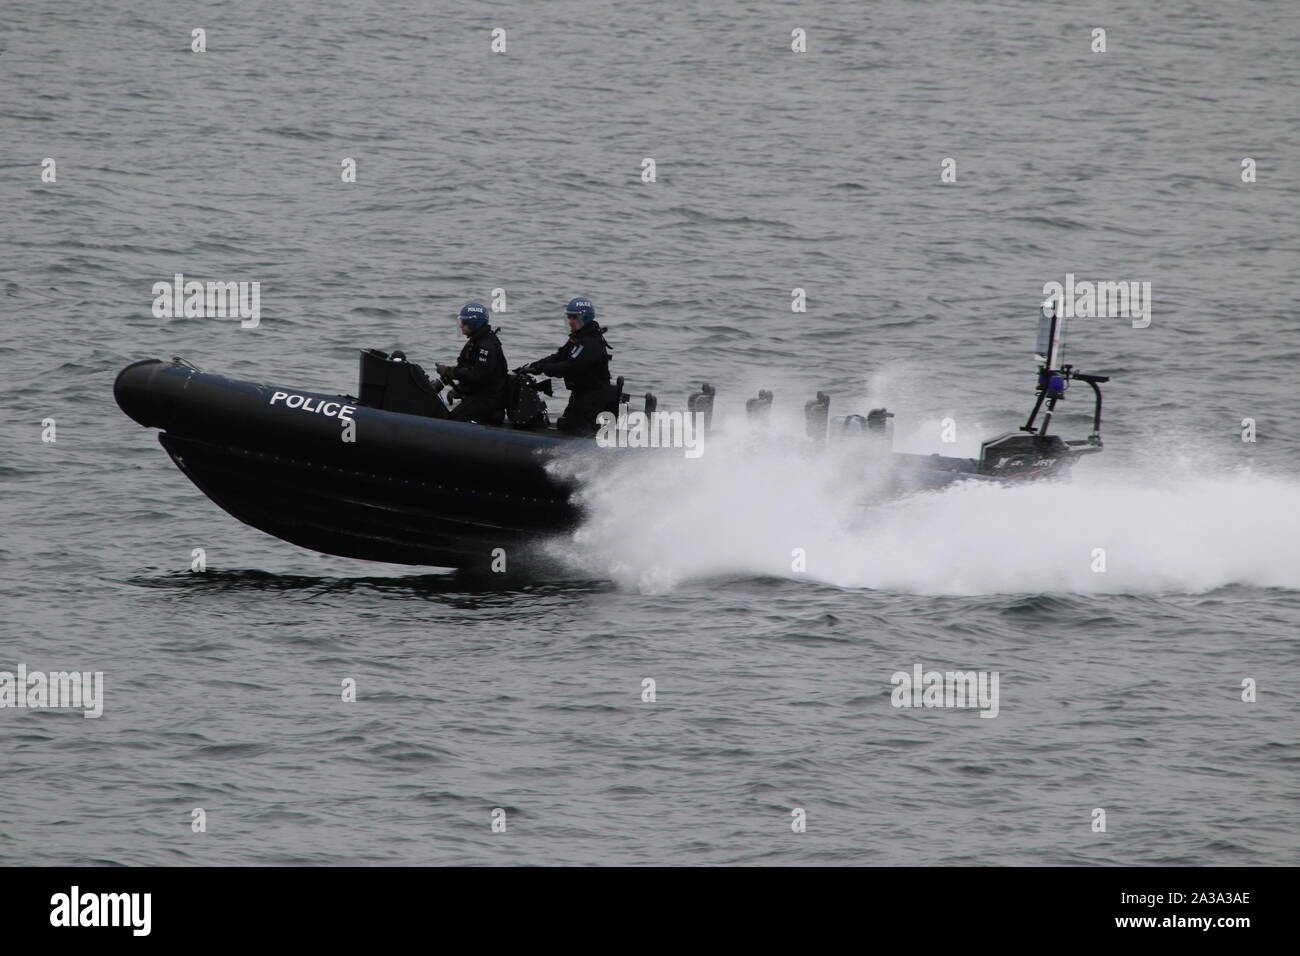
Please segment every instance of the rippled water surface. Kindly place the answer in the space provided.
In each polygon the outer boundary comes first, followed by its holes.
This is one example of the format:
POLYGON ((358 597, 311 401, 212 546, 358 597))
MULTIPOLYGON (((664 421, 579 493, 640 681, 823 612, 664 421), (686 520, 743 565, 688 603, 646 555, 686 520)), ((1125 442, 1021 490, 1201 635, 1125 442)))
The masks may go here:
MULTIPOLYGON (((0 18, 0 391, 3 407, 0 669, 103 671, 104 716, 0 708, 0 860, 36 864, 778 863, 783 864, 1297 864, 1296 775, 1300 760, 1300 402, 1298 398, 1300 8, 1292 3, 507 3, 6 3, 0 18), (512 366, 558 346, 568 297, 593 297, 630 390, 676 408, 702 380, 716 384, 722 438, 699 462, 606 472, 583 487, 584 527, 547 547, 548 570, 505 580, 350 561, 308 553, 235 522, 188 482, 111 397, 113 375, 133 359, 179 355, 229 376, 342 392, 354 390, 357 347, 401 348, 428 365, 458 350, 454 310, 503 287, 509 303, 495 318, 512 366), (1060 486, 967 487, 895 502, 874 498, 853 455, 807 456, 797 444, 801 403, 824 389, 836 414, 889 405, 898 448, 974 455, 981 439, 1021 423, 1031 397, 1033 326, 1044 282, 1078 279, 1150 281, 1153 320, 1078 319, 1068 336, 1069 359, 1108 375, 1105 452, 1060 486), (891 674, 915 666, 999 672, 1000 714, 891 707, 891 674), (175 275, 261 282, 262 322, 153 317, 151 287, 175 275), (761 387, 776 391, 775 441, 742 438, 743 401, 761 387), (956 422, 956 446, 939 443, 943 419, 956 422), (807 832, 791 832, 792 808, 807 810, 807 832), (206 29, 207 52, 190 52, 192 29, 206 29), (793 29, 807 30, 807 53, 790 51, 793 29)), ((1065 403, 1060 429, 1087 432, 1087 402, 1065 403)))

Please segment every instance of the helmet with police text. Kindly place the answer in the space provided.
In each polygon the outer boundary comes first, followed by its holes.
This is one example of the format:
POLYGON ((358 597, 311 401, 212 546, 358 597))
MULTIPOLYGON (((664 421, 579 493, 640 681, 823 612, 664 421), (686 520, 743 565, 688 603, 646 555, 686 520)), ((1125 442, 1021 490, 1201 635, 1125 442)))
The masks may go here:
POLYGON ((595 309, 590 299, 583 297, 572 298, 565 308, 566 317, 580 320, 582 326, 586 326, 595 321, 596 317, 595 309))
POLYGON ((489 310, 480 303, 470 303, 462 307, 458 315, 459 321, 465 325, 470 333, 474 333, 487 326, 490 318, 489 310))

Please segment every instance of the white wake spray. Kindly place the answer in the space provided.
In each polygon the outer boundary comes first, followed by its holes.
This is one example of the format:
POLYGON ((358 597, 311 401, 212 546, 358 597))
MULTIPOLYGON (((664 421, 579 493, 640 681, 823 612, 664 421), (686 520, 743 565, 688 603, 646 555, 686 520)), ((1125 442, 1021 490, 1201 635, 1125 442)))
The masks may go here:
MULTIPOLYGON (((1198 593, 1231 584, 1300 589, 1300 481, 1235 470, 1206 475, 1189 470, 1170 476, 1168 458, 1146 471, 1108 465, 1101 456, 1079 462, 1071 480, 1013 486, 967 481, 941 491, 891 498, 883 492, 884 450, 866 443, 835 446, 817 455, 794 435, 763 437, 743 429, 730 436, 710 436, 704 456, 692 461, 671 453, 578 467, 587 518, 571 540, 553 544, 555 555, 573 567, 638 590, 661 591, 687 581, 722 576, 767 575, 814 580, 840 586, 926 594, 1067 593, 1198 593)), ((975 455, 974 446, 944 453, 975 455)))

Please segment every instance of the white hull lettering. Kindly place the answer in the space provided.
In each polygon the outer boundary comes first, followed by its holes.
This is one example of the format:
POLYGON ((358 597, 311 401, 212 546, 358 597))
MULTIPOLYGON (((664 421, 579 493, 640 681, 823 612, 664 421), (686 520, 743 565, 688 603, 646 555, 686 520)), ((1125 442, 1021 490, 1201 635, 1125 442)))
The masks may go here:
POLYGON ((317 398, 279 391, 275 391, 267 403, 273 406, 281 401, 288 408, 312 413, 316 413, 346 421, 352 421, 351 415, 356 410, 355 406, 347 405, 333 401, 320 402, 317 398))

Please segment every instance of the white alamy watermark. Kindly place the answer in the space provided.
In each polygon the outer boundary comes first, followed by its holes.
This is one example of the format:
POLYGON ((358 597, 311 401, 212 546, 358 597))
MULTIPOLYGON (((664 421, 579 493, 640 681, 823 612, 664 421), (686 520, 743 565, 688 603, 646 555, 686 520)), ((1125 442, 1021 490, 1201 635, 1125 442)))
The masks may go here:
POLYGON ((607 411, 599 413, 597 417, 598 429, 596 436, 597 446, 604 448, 684 448, 686 458, 699 458, 703 453, 706 417, 700 412, 650 412, 628 411, 622 407, 618 415, 607 411))
POLYGON ((260 321, 260 281, 210 281, 186 280, 182 273, 177 273, 171 282, 163 281, 154 283, 151 291, 155 297, 152 308, 154 318, 241 318, 241 328, 256 328, 260 321))
POLYGON ((103 711, 103 672, 62 671, 54 672, 28 671, 26 665, 19 663, 15 672, 0 671, 0 708, 63 709, 82 709, 86 718, 99 718, 103 711))
POLYGON ((1043 285, 1044 308, 1063 318, 1129 318, 1133 328, 1147 328, 1151 322, 1151 282, 1076 280, 1073 273, 1067 273, 1065 284, 1051 280, 1043 285))
POLYGON ((57 893, 50 898, 51 910, 49 921, 52 927, 127 927, 132 929, 134 937, 149 936, 151 931, 151 893, 82 893, 77 885, 72 885, 69 893, 57 893))
POLYGON ((891 684, 895 685, 891 695, 892 706, 899 708, 923 707, 928 708, 980 708, 980 718, 993 718, 999 714, 999 671, 924 671, 922 664, 916 663, 911 673, 899 671, 891 675, 891 684))

